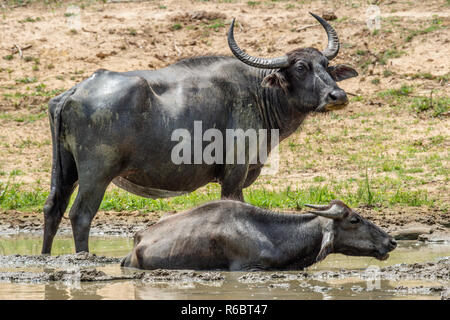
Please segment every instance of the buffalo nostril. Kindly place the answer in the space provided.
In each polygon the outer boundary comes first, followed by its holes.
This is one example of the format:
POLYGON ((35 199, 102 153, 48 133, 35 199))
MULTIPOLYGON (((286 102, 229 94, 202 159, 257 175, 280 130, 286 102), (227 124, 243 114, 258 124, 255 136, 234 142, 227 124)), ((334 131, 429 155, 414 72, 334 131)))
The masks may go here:
POLYGON ((397 243, 395 239, 391 239, 389 243, 392 248, 395 248, 397 245, 397 243))
POLYGON ((330 101, 335 104, 343 104, 347 103, 347 98, 346 93, 342 90, 338 89, 340 90, 334 90, 331 92, 330 92, 328 96, 330 101))

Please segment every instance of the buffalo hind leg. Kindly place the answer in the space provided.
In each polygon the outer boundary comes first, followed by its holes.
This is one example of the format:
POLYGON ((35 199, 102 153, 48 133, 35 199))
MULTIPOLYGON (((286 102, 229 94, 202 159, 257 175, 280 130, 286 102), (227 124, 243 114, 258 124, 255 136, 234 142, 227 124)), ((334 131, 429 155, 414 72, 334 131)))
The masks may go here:
POLYGON ((71 154, 65 150, 61 148, 61 166, 62 170, 60 177, 55 177, 57 171, 53 169, 51 187, 51 191, 47 199, 43 209, 44 213, 44 233, 42 250, 42 254, 50 254, 51 252, 52 244, 63 215, 68 205, 71 195, 76 187, 78 176, 75 162, 71 154))
POLYGON ((88 252, 89 250, 88 242, 91 223, 100 205, 107 187, 110 181, 98 181, 92 180, 82 184, 80 181, 78 194, 70 211, 69 216, 71 222, 75 245, 76 252, 88 252))

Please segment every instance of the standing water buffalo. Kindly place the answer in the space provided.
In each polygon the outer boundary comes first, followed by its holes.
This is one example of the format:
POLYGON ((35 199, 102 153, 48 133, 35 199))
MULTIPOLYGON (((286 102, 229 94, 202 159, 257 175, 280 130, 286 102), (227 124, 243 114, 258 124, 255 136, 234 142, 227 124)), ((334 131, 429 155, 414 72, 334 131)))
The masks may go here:
POLYGON ((388 253, 396 247, 396 241, 380 228, 363 218, 339 200, 334 200, 327 206, 306 205, 317 209, 307 214, 299 214, 277 213, 255 207, 238 201, 222 200, 209 203, 189 211, 164 218, 147 229, 137 232, 134 239, 134 249, 122 262, 122 266, 139 268, 147 270, 161 268, 170 269, 221 270, 292 270, 305 268, 323 259, 330 253, 339 253, 355 256, 370 256, 381 260, 388 259, 388 253))
MULTIPOLYGON (((228 129, 277 130, 281 141, 295 131, 309 112, 342 109, 348 102, 345 92, 337 86, 336 82, 358 75, 356 71, 344 65, 329 66, 328 62, 339 53, 339 41, 335 30, 320 17, 313 15, 327 31, 328 47, 321 52, 311 47, 294 50, 281 57, 270 59, 253 57, 243 52, 236 43, 233 35, 234 19, 228 34, 229 47, 237 58, 214 56, 185 59, 161 70, 149 71, 114 72, 101 70, 69 90, 49 101, 49 116, 52 134, 53 155, 51 191, 44 207, 45 221, 42 254, 50 253, 53 240, 74 188, 79 184, 79 191, 69 215, 74 236, 76 251, 88 251, 88 239, 91 222, 97 211, 107 187, 111 182, 128 191, 144 197, 159 198, 191 192, 210 182, 220 182, 222 190, 222 197, 243 200, 242 189, 253 183, 260 174, 263 163, 251 164, 247 158, 245 163, 173 163, 171 156, 177 142, 172 140, 173 131, 181 128, 194 133, 194 121, 201 122, 204 129, 213 128, 223 133, 228 129)), ((267 151, 276 146, 267 141, 267 151)))

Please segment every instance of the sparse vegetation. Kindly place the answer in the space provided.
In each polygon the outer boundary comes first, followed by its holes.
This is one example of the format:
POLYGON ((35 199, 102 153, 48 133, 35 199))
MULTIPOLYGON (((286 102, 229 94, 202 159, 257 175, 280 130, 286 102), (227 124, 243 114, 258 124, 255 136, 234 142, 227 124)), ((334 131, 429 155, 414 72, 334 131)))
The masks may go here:
MULTIPOLYGON (((325 203, 338 198, 352 206, 359 206, 364 205, 368 206, 379 205, 387 206, 400 204, 410 206, 428 205, 433 206, 438 205, 438 201, 429 199, 427 194, 422 191, 407 191, 399 189, 392 191, 385 190, 381 191, 373 191, 367 175, 365 179, 354 182, 358 186, 356 192, 349 192, 341 184, 312 187, 301 189, 295 189, 287 188, 282 191, 271 191, 264 189, 254 189, 246 190, 244 194, 246 202, 264 208, 287 209, 301 209, 305 203, 325 203)), ((211 183, 204 192, 196 191, 189 194, 168 199, 148 199, 137 196, 117 188, 107 191, 100 206, 100 210, 111 211, 137 211, 146 212, 177 211, 191 208, 212 200, 220 199, 220 186, 211 183)), ((20 183, 0 184, 0 208, 7 210, 41 211, 49 192, 39 186, 30 191, 23 190, 20 183)), ((76 196, 73 194, 71 204, 76 196)))
POLYGON ((389 89, 378 93, 378 96, 386 98, 389 103, 396 106, 406 106, 417 112, 432 111, 431 114, 432 116, 437 117, 449 111, 450 105, 450 97, 446 96, 441 96, 433 97, 432 92, 431 92, 429 97, 425 96, 414 96, 410 95, 415 91, 413 87, 407 85, 403 85, 398 89, 389 89))
POLYGON ((25 23, 29 22, 31 23, 39 21, 41 21, 41 18, 40 17, 34 18, 30 17, 28 17, 22 20, 19 20, 20 23, 25 23))
POLYGON ((258 5, 262 3, 258 1, 249 1, 248 0, 247 5, 253 7, 258 5))
MULTIPOLYGON (((425 206, 425 211, 448 210, 449 161, 447 128, 450 102, 448 93, 449 73, 435 66, 443 63, 441 42, 435 40, 439 32, 448 31, 444 17, 389 15, 388 12, 400 12, 409 4, 397 1, 383 9, 382 27, 374 34, 363 24, 355 24, 355 13, 347 10, 353 7, 365 10, 364 2, 338 2, 345 10, 333 23, 342 40, 340 55, 335 63, 351 64, 361 76, 344 83, 350 103, 346 109, 324 114, 311 114, 300 129, 280 145, 280 172, 274 176, 261 176, 245 193, 246 200, 258 206, 296 210, 306 202, 324 203, 333 198, 340 198, 353 206, 373 206, 372 210, 397 207, 425 206), (428 58, 420 49, 423 42, 432 49, 428 58)), ((0 212, 6 208, 24 211, 40 211, 48 193, 51 168, 51 146, 47 115, 48 100, 74 84, 86 78, 99 67, 95 57, 100 49, 87 46, 81 50, 68 50, 63 54, 57 41, 55 52, 45 52, 41 49, 50 45, 56 35, 49 34, 32 41, 5 36, 0 71, 0 126, 5 129, 0 134, 0 149, 2 161, 0 165, 0 212), (23 48, 33 45, 20 53, 14 44, 23 48)), ((106 12, 90 10, 89 14, 97 18, 85 23, 83 31, 67 27, 54 33, 71 41, 75 48, 88 39, 97 38, 104 52, 119 51, 121 58, 104 62, 112 70, 131 70, 151 65, 150 69, 157 69, 185 57, 208 54, 230 54, 224 41, 229 20, 235 12, 234 0, 217 0, 196 4, 209 13, 225 13, 226 18, 220 16, 192 17, 141 26, 131 19, 118 20, 106 12), (103 19, 112 24, 104 30, 94 23, 103 19)), ((237 21, 236 30, 238 41, 248 52, 265 57, 279 56, 289 50, 304 46, 323 47, 324 35, 316 39, 310 36, 320 29, 310 28, 298 32, 298 28, 313 23, 308 18, 294 17, 294 11, 304 9, 311 1, 258 1, 243 1, 238 5, 248 13, 271 9, 276 13, 257 25, 249 18, 237 21), (245 36, 254 31, 261 26, 259 39, 245 36), (286 9, 293 11, 286 16, 286 9)), ((108 189, 100 210, 156 212, 171 210, 182 210, 219 197, 220 189, 216 184, 211 184, 191 194, 169 199, 150 200, 141 198, 114 187, 108 189)), ((13 35, 21 29, 30 30, 51 22, 44 11, 53 10, 55 18, 63 25, 69 16, 59 1, 14 1, 5 1, 3 20, 13 35), (14 10, 13 5, 30 5, 26 10, 14 10)), ((182 10, 178 3, 149 2, 141 6, 149 6, 162 13, 165 8, 168 15, 182 10)), ((98 1, 77 2, 80 7, 97 5, 102 8, 109 6, 98 1)), ((443 6, 429 3, 430 13, 443 6)))
POLYGON ((422 112, 431 110, 433 116, 437 117, 449 111, 450 109, 450 97, 434 97, 436 98, 428 97, 416 97, 412 99, 410 106, 417 112, 422 112))
POLYGON ((16 83, 23 83, 25 84, 34 83, 38 81, 36 77, 23 77, 25 78, 16 79, 16 83))
POLYGON ((222 19, 215 19, 209 24, 205 27, 215 30, 213 31, 219 31, 219 29, 225 27, 225 23, 224 22, 222 19))
POLYGON ((37 120, 45 118, 48 114, 46 112, 42 112, 35 114, 29 114, 31 113, 23 114, 13 114, 6 112, 0 112, 0 119, 2 119, 17 122, 33 122, 37 120))
POLYGON ((422 29, 414 30, 409 30, 409 32, 405 39, 406 42, 411 42, 415 37, 419 35, 423 35, 437 30, 442 28, 443 23, 442 19, 436 18, 431 21, 431 24, 427 27, 422 29))

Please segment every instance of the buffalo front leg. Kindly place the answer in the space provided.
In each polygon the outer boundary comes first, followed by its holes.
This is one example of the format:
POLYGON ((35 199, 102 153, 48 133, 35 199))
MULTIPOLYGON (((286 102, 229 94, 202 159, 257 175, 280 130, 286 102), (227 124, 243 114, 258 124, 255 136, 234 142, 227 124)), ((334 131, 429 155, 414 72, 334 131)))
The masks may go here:
POLYGON ((246 188, 255 182, 258 177, 260 174, 262 170, 262 167, 260 167, 255 169, 249 170, 247 175, 246 180, 243 187, 246 188))
POLYGON ((225 172, 223 178, 221 182, 221 198, 237 200, 244 202, 244 199, 242 190, 244 186, 247 177, 248 169, 248 165, 244 164, 240 165, 225 166, 225 172))
POLYGON ((87 185, 80 185, 78 194, 70 211, 69 216, 71 222, 75 245, 76 252, 89 251, 88 241, 91 223, 99 207, 104 195, 106 189, 109 183, 99 183, 91 182, 87 185))

